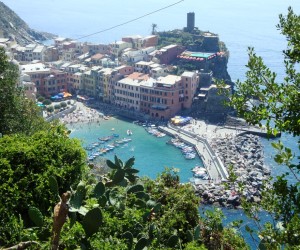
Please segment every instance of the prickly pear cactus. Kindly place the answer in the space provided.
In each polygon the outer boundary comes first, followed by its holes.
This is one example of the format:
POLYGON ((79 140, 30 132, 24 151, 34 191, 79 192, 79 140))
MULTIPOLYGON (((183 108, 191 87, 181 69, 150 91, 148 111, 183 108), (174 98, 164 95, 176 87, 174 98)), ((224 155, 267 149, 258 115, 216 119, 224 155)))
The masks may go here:
POLYGON ((85 231, 87 237, 89 237, 91 236, 98 231, 100 226, 101 226, 103 217, 102 218, 102 213, 99 207, 98 207, 90 210, 85 216, 82 222, 82 225, 85 231))
POLYGON ((30 218, 34 223, 36 226, 41 227, 43 226, 43 216, 39 209, 35 207, 31 206, 32 207, 29 207, 28 213, 30 218))

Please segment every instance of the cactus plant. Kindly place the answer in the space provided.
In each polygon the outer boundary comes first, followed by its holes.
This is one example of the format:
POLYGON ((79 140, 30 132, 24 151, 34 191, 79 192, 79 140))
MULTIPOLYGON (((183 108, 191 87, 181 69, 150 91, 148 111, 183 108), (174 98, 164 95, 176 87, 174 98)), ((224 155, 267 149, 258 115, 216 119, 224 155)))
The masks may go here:
POLYGON ((28 210, 28 213, 30 218, 34 223, 36 226, 41 227, 43 226, 43 216, 39 209, 35 207, 31 206, 30 206, 28 210))
POLYGON ((58 184, 56 178, 54 176, 50 176, 48 182, 49 180, 49 184, 51 192, 56 195, 59 196, 58 188, 58 184))
POLYGON ((112 169, 120 169, 120 167, 111 161, 109 160, 106 161, 108 167, 112 169))
POLYGON ((98 198, 98 202, 101 207, 105 207, 106 203, 107 203, 107 199, 106 196, 102 195, 102 196, 98 198))
POLYGON ((123 180, 125 176, 125 171, 122 169, 118 169, 115 173, 113 177, 113 183, 116 184, 120 183, 122 180, 123 182, 123 180))
POLYGON ((188 242, 192 242, 194 239, 193 232, 190 230, 188 230, 187 233, 187 240, 188 242))
POLYGON ((86 234, 87 238, 91 236, 98 231, 99 228, 102 223, 102 213, 99 207, 98 207, 90 210, 85 216, 82 222, 82 225, 86 234))
POLYGON ((134 193, 142 191, 144 191, 144 186, 139 184, 135 185, 134 185, 128 188, 127 193, 127 194, 134 193))
POLYGON ((194 239, 197 240, 200 238, 200 227, 201 226, 197 225, 194 230, 194 239))
POLYGON ((149 240, 153 240, 154 238, 154 232, 155 228, 156 228, 154 224, 152 224, 154 223, 150 224, 148 232, 149 238, 149 240))
POLYGON ((148 242, 148 240, 144 237, 143 237, 139 239, 135 247, 135 250, 142 250, 147 246, 148 242))
POLYGON ((149 195, 144 192, 137 192, 133 194, 139 199, 146 200, 147 200, 148 197, 149 199, 149 195))
POLYGON ((132 249, 133 240, 133 236, 131 232, 128 231, 126 232, 122 235, 123 237, 123 238, 127 239, 128 243, 128 248, 129 250, 132 249))
POLYGON ((155 213, 156 213, 160 211, 162 206, 161 203, 157 203, 154 208, 153 208, 155 213))
POLYGON ((125 169, 124 167, 124 169, 125 173, 130 174, 134 174, 139 173, 139 170, 132 168, 125 169))
POLYGON ((86 190, 85 186, 83 182, 80 182, 77 187, 76 191, 75 192, 71 197, 70 201, 70 205, 72 209, 70 210, 75 210, 80 208, 84 199, 86 194, 86 190))
POLYGON ((148 200, 146 204, 148 208, 154 208, 156 206, 156 202, 152 200, 148 200))
POLYGON ((127 160, 125 164, 124 169, 131 169, 134 164, 135 159, 136 158, 132 157, 131 158, 127 160))
POLYGON ((105 187, 103 183, 102 182, 98 182, 94 189, 93 194, 95 198, 100 198, 105 192, 105 187))
POLYGON ((146 204, 145 201, 141 200, 142 199, 137 199, 135 203, 136 206, 140 208, 146 208, 146 204))
POLYGON ((177 235, 173 235, 171 236, 170 236, 167 242, 167 246, 171 248, 173 248, 177 245, 179 238, 177 235))

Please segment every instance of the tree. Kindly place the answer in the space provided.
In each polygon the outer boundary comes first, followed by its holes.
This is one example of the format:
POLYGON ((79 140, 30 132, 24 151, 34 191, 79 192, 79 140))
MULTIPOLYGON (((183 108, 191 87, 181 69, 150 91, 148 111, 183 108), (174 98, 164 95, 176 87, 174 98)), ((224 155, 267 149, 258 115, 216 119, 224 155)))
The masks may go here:
POLYGON ((23 227, 26 228, 31 225, 28 216, 28 210, 30 206, 37 207, 45 216, 50 216, 50 209, 57 200, 57 196, 52 194, 49 181, 50 177, 55 177, 57 181, 58 191, 60 194, 70 189, 70 187, 76 187, 85 174, 86 154, 84 150, 81 146, 79 140, 69 138, 69 132, 62 126, 53 126, 49 131, 39 131, 30 136, 24 135, 17 135, 3 136, 0 140, 0 171, 1 169, 0 181, 0 245, 5 245, 11 243, 16 243, 24 234, 23 227))
MULTIPOLYGON (((245 82, 236 82, 237 91, 232 95, 230 105, 236 108, 238 114, 245 118, 247 122, 253 125, 265 126, 270 135, 275 135, 279 132, 290 134, 299 145, 300 125, 300 75, 299 71, 300 53, 300 16, 295 14, 290 6, 287 15, 280 15, 277 27, 287 39, 287 49, 283 52, 285 56, 284 62, 286 75, 283 82, 277 82, 276 77, 276 73, 272 72, 264 63, 262 58, 257 56, 253 48, 249 48, 249 60, 247 66, 246 78, 245 82), (254 98, 258 103, 254 103, 254 98)), ((262 208, 269 212, 276 222, 275 224, 267 223, 259 233, 261 239, 260 246, 266 249, 276 249, 284 246, 288 249, 299 249, 300 243, 300 176, 299 151, 294 152, 280 142, 271 144, 278 151, 274 159, 278 164, 287 165, 289 172, 270 180, 271 188, 265 189, 263 193, 262 208), (292 175, 294 180, 290 183, 287 179, 287 175, 292 175)), ((253 215, 259 208, 244 202, 244 207, 247 213, 259 222, 253 215)))
POLYGON ((31 134, 37 130, 44 129, 48 127, 46 122, 42 118, 40 109, 32 100, 26 99, 22 90, 17 84, 18 78, 18 66, 8 61, 8 59, 3 48, 0 48, 0 134, 7 134, 20 133, 31 134))
POLYGON ((157 24, 153 23, 152 26, 152 33, 150 34, 154 35, 158 32, 156 31, 157 27, 157 24))

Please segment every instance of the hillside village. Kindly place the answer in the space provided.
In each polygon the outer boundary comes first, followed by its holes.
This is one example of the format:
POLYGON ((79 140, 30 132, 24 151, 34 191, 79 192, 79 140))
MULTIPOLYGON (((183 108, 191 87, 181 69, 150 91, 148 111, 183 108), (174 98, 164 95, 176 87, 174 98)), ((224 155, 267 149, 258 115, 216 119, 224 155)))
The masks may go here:
MULTIPOLYGON (((196 33, 195 36, 201 36, 202 42, 209 45, 205 51, 201 51, 195 46, 186 46, 176 43, 163 46, 159 46, 159 34, 155 32, 151 35, 143 37, 139 35, 127 36, 118 41, 108 44, 96 44, 77 41, 67 38, 58 37, 54 39, 54 45, 48 46, 37 42, 28 44, 23 46, 19 44, 11 37, 3 37, 0 31, 0 46, 5 48, 10 59, 20 67, 20 78, 19 85, 25 89, 27 97, 35 100, 38 95, 49 99, 61 92, 66 92, 85 100, 110 104, 131 112, 127 114, 137 114, 141 117, 162 121, 166 120, 177 114, 191 114, 195 117, 207 116, 224 117, 228 111, 222 104, 225 97, 219 95, 214 80, 214 72, 210 69, 217 66, 220 61, 227 66, 228 53, 220 49, 218 36, 209 32, 196 33), (179 65, 191 64, 195 70, 178 70, 179 65)), ((194 13, 187 13, 187 27, 183 29, 191 34, 198 30, 195 26, 195 18, 194 13)), ((224 88, 231 89, 233 85, 226 85, 224 88)))

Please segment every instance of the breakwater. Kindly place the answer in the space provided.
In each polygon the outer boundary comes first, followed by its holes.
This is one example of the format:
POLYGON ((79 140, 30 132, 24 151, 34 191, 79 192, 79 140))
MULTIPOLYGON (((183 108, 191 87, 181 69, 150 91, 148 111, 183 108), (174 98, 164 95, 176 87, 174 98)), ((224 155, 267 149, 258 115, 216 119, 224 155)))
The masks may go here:
MULTIPOLYGON (((217 131, 223 136, 205 138, 194 133, 173 125, 166 127, 159 127, 161 130, 170 135, 178 137, 185 142, 193 145, 201 158, 204 166, 210 177, 209 180, 205 180, 194 178, 194 184, 195 192, 202 198, 202 202, 206 204, 210 204, 233 207, 239 207, 242 197, 251 202, 260 202, 261 198, 261 191, 264 181, 268 179, 270 175, 270 170, 264 164, 264 155, 263 148, 260 141, 260 137, 251 133, 251 130, 237 132, 234 129, 231 134, 227 130, 223 132, 217 131), (233 183, 228 180, 229 175, 228 170, 231 168, 236 178, 233 183), (242 184, 245 187, 241 193, 238 186, 242 184)), ((196 124, 192 127, 197 127, 196 124)), ((214 131, 218 129, 216 127, 214 131)))

